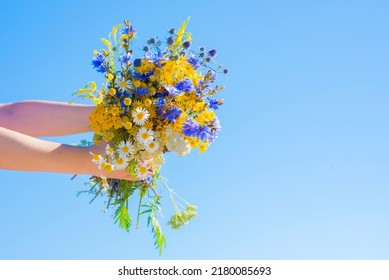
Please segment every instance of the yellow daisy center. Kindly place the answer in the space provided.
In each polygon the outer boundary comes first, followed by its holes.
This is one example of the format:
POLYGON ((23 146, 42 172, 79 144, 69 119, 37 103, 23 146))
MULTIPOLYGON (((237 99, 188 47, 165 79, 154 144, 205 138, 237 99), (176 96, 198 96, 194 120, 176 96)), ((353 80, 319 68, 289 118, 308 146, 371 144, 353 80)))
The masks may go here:
POLYGON ((117 160, 117 164, 122 165, 124 163, 124 159, 123 158, 120 158, 117 160))
POLYGON ((155 143, 153 142, 152 141, 149 145, 149 148, 153 149, 155 147, 155 143))
POLYGON ((147 172, 147 168, 143 166, 142 165, 139 169, 139 171, 141 174, 145 174, 147 172))
POLYGON ((124 153, 128 153, 129 151, 129 147, 128 146, 124 146, 122 149, 123 154, 124 153))
POLYGON ((109 164, 108 164, 103 168, 108 172, 109 172, 113 171, 114 167, 113 165, 109 164))
POLYGON ((144 133, 143 132, 141 136, 143 140, 147 140, 148 138, 148 134, 149 133, 145 132, 144 133))
POLYGON ((144 113, 142 112, 138 112, 136 116, 137 120, 139 120, 140 121, 144 119, 144 113))
POLYGON ((121 83, 120 81, 120 87, 123 88, 127 87, 127 85, 126 81, 122 81, 121 83))

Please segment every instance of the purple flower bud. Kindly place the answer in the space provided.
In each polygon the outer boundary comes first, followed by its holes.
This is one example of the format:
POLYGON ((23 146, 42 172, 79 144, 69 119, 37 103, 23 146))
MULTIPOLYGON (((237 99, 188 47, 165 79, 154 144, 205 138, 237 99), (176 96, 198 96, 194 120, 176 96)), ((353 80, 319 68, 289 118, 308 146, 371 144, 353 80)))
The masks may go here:
POLYGON ((191 43, 189 41, 185 41, 183 44, 183 46, 186 50, 187 49, 189 48, 191 43))
POLYGON ((208 51, 208 55, 211 57, 215 57, 217 53, 216 49, 212 49, 208 51))
POLYGON ((172 36, 170 36, 169 38, 168 36, 167 43, 168 45, 172 45, 174 42, 174 40, 172 36))
POLYGON ((135 59, 134 62, 134 66, 136 67, 140 67, 142 62, 141 63, 141 59, 135 59))

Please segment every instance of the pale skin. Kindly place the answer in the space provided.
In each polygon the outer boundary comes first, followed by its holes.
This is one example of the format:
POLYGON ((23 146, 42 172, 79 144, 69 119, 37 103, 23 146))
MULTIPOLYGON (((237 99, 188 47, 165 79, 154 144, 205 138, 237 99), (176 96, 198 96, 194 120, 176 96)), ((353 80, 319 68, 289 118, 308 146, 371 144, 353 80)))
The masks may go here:
POLYGON ((97 165, 91 162, 91 156, 90 152, 98 154, 104 154, 106 143, 101 143, 91 147, 79 147, 43 140, 36 137, 42 136, 59 136, 87 132, 91 131, 89 124, 89 116, 95 107, 87 105, 60 103, 62 102, 36 101, 23 101, 6 104, 0 104, 0 169, 42 172, 50 172, 74 174, 86 174, 128 180, 133 180, 126 171, 122 170, 113 171, 108 173, 97 168, 97 165))

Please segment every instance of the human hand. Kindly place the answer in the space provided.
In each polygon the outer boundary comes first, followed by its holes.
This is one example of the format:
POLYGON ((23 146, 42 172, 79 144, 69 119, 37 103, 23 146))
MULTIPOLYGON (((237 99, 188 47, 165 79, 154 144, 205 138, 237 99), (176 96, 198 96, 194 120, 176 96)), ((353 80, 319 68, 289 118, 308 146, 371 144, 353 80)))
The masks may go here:
MULTIPOLYGON (((103 156, 106 152, 107 145, 111 146, 111 143, 103 142, 105 141, 101 141, 97 144, 86 148, 89 154, 90 160, 89 166, 90 170, 88 173, 94 176, 125 180, 131 181, 135 181, 140 180, 131 176, 127 170, 121 170, 115 169, 111 170, 107 170, 103 168, 99 168, 98 164, 92 162, 92 155, 99 155, 103 156)), ((147 153, 143 153, 139 155, 138 161, 142 164, 149 166, 153 159, 147 153)))

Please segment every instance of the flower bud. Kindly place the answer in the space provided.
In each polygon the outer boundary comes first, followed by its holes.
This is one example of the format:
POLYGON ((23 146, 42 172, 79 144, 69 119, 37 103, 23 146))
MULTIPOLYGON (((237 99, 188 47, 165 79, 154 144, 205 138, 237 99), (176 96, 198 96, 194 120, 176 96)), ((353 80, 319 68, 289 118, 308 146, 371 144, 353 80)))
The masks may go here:
POLYGON ((218 52, 214 49, 212 49, 208 51, 208 55, 211 57, 215 57, 217 53, 218 52))
POLYGON ((171 37, 168 37, 167 42, 168 45, 172 45, 174 42, 174 41, 173 37, 169 36, 171 37))
POLYGON ((183 43, 183 47, 186 49, 188 49, 189 48, 191 44, 190 41, 186 41, 183 43))
POLYGON ((140 67, 142 62, 141 63, 141 59, 135 59, 134 62, 134 67, 140 67))

